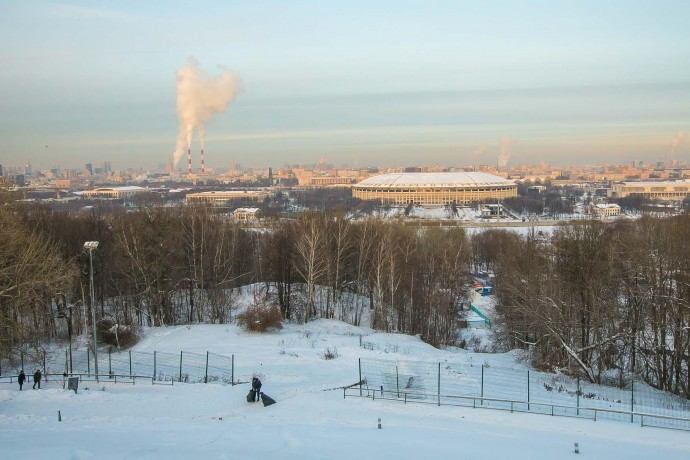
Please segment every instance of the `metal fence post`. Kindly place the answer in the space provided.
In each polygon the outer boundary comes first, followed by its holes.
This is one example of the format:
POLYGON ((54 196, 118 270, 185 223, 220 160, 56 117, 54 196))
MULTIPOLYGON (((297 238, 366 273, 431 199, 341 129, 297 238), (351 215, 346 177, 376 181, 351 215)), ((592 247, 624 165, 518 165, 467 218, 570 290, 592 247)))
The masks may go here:
POLYGON ((396 364, 396 386, 397 396, 399 399, 399 374, 398 367, 396 364))
POLYGON ((209 356, 209 352, 207 351, 206 357, 205 376, 204 383, 208 383, 208 370, 209 356))
POLYGON ((69 370, 68 363, 68 351, 66 348, 65 353, 65 372, 66 374, 69 370))
POLYGON ((130 375, 133 375, 132 370, 132 354, 131 350, 128 352, 129 356, 129 371, 130 375))
POLYGON ((484 399, 484 366, 482 363, 481 372, 481 390, 480 394, 482 399, 481 400, 481 404, 482 406, 484 402, 483 397, 484 399))
POLYGON ((527 409, 529 412, 530 408, 530 372, 528 369, 527 374, 527 409))
POLYGON ((634 380, 631 380, 631 423, 633 423, 634 415, 633 416, 634 408, 634 380))
POLYGON ((234 354, 232 354, 231 357, 231 381, 233 386, 235 385, 234 372, 234 354))
POLYGON ((179 373, 179 377, 178 381, 181 382, 182 382, 182 365, 183 355, 183 351, 180 351, 180 358, 179 373))
POLYGON ((362 371, 361 362, 361 358, 358 359, 359 373, 359 383, 360 393, 360 397, 362 397, 362 371))
POLYGON ((112 378, 113 374, 112 369, 112 360, 111 353, 112 355, 112 351, 109 347, 108 353, 109 361, 109 378, 112 378))
POLYGON ((577 388, 576 392, 577 400, 576 407, 577 405, 576 414, 577 415, 579 416, 579 411, 580 403, 579 405, 580 399, 580 379, 578 376, 577 381, 577 388))
POLYGON ((88 347, 86 351, 87 353, 87 372, 90 376, 90 353, 88 347))
POLYGON ((438 366, 438 373, 437 386, 438 402, 438 406, 442 405, 441 404, 441 364, 439 361, 438 366))
POLYGON ((155 382, 156 376, 156 351, 154 351, 154 355, 153 370, 153 379, 155 382))
POLYGON ((44 350, 43 355, 43 369, 45 377, 45 381, 47 382, 47 375, 48 371, 46 365, 46 353, 44 350))

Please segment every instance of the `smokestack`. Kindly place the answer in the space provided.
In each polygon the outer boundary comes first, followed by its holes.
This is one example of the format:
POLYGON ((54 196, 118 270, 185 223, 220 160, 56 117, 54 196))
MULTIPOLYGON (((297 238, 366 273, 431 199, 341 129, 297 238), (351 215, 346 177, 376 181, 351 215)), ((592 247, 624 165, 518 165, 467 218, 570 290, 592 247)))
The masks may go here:
POLYGON ((204 174, 205 169, 204 168, 204 151, 202 147, 201 152, 201 174, 204 174))
POLYGON ((236 94, 241 91, 241 83, 235 75, 226 70, 220 75, 213 78, 200 69, 196 60, 190 57, 186 65, 176 71, 177 86, 177 110, 179 122, 179 129, 174 153, 175 165, 180 161, 184 153, 184 145, 191 146, 193 131, 197 129, 202 150, 205 127, 214 114, 223 112, 236 94))
POLYGON ((192 149, 188 148, 188 174, 191 175, 192 173, 191 153, 191 150, 192 149))

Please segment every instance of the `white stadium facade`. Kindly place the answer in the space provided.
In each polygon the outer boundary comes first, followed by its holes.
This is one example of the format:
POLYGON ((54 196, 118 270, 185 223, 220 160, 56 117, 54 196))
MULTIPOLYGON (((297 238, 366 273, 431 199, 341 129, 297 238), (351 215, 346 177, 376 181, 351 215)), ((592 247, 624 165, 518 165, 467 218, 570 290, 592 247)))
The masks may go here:
POLYGON ((382 203, 404 205, 412 203, 420 205, 446 205, 454 203, 458 205, 489 201, 494 201, 517 196, 517 186, 515 182, 498 176, 479 172, 443 172, 441 173, 389 173, 370 177, 352 186, 353 197, 365 200, 376 200, 382 203))

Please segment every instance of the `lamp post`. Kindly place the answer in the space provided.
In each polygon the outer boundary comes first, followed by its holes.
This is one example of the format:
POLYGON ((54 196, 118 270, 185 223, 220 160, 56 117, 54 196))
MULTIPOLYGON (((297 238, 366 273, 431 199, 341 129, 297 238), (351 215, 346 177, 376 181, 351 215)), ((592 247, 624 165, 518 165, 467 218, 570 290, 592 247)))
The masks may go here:
POLYGON ((97 347, 96 324, 96 316, 95 299, 93 275, 93 251, 98 247, 99 243, 98 241, 88 241, 84 243, 84 249, 89 250, 90 270, 90 291, 92 315, 92 329, 93 341, 94 367, 97 382, 98 380, 98 366, 97 347))

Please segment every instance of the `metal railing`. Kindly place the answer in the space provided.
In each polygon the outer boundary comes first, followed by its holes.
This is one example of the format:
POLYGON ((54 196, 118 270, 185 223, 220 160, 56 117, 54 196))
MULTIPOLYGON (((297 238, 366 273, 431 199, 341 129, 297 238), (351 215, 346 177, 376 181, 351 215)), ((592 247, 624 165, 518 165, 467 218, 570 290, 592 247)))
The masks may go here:
POLYGON ((530 403, 523 401, 505 399, 470 396, 448 395, 441 395, 434 393, 425 393, 390 390, 363 386, 359 387, 343 387, 343 398, 352 397, 359 397, 407 403, 426 404, 479 408, 546 415, 572 417, 592 420, 596 422, 598 417, 602 414, 616 414, 630 416, 631 421, 638 420, 641 427, 645 426, 690 431, 690 418, 663 415, 633 411, 628 411, 600 408, 586 408, 568 405, 537 403, 530 403), (657 420, 666 423, 653 423, 657 420))

